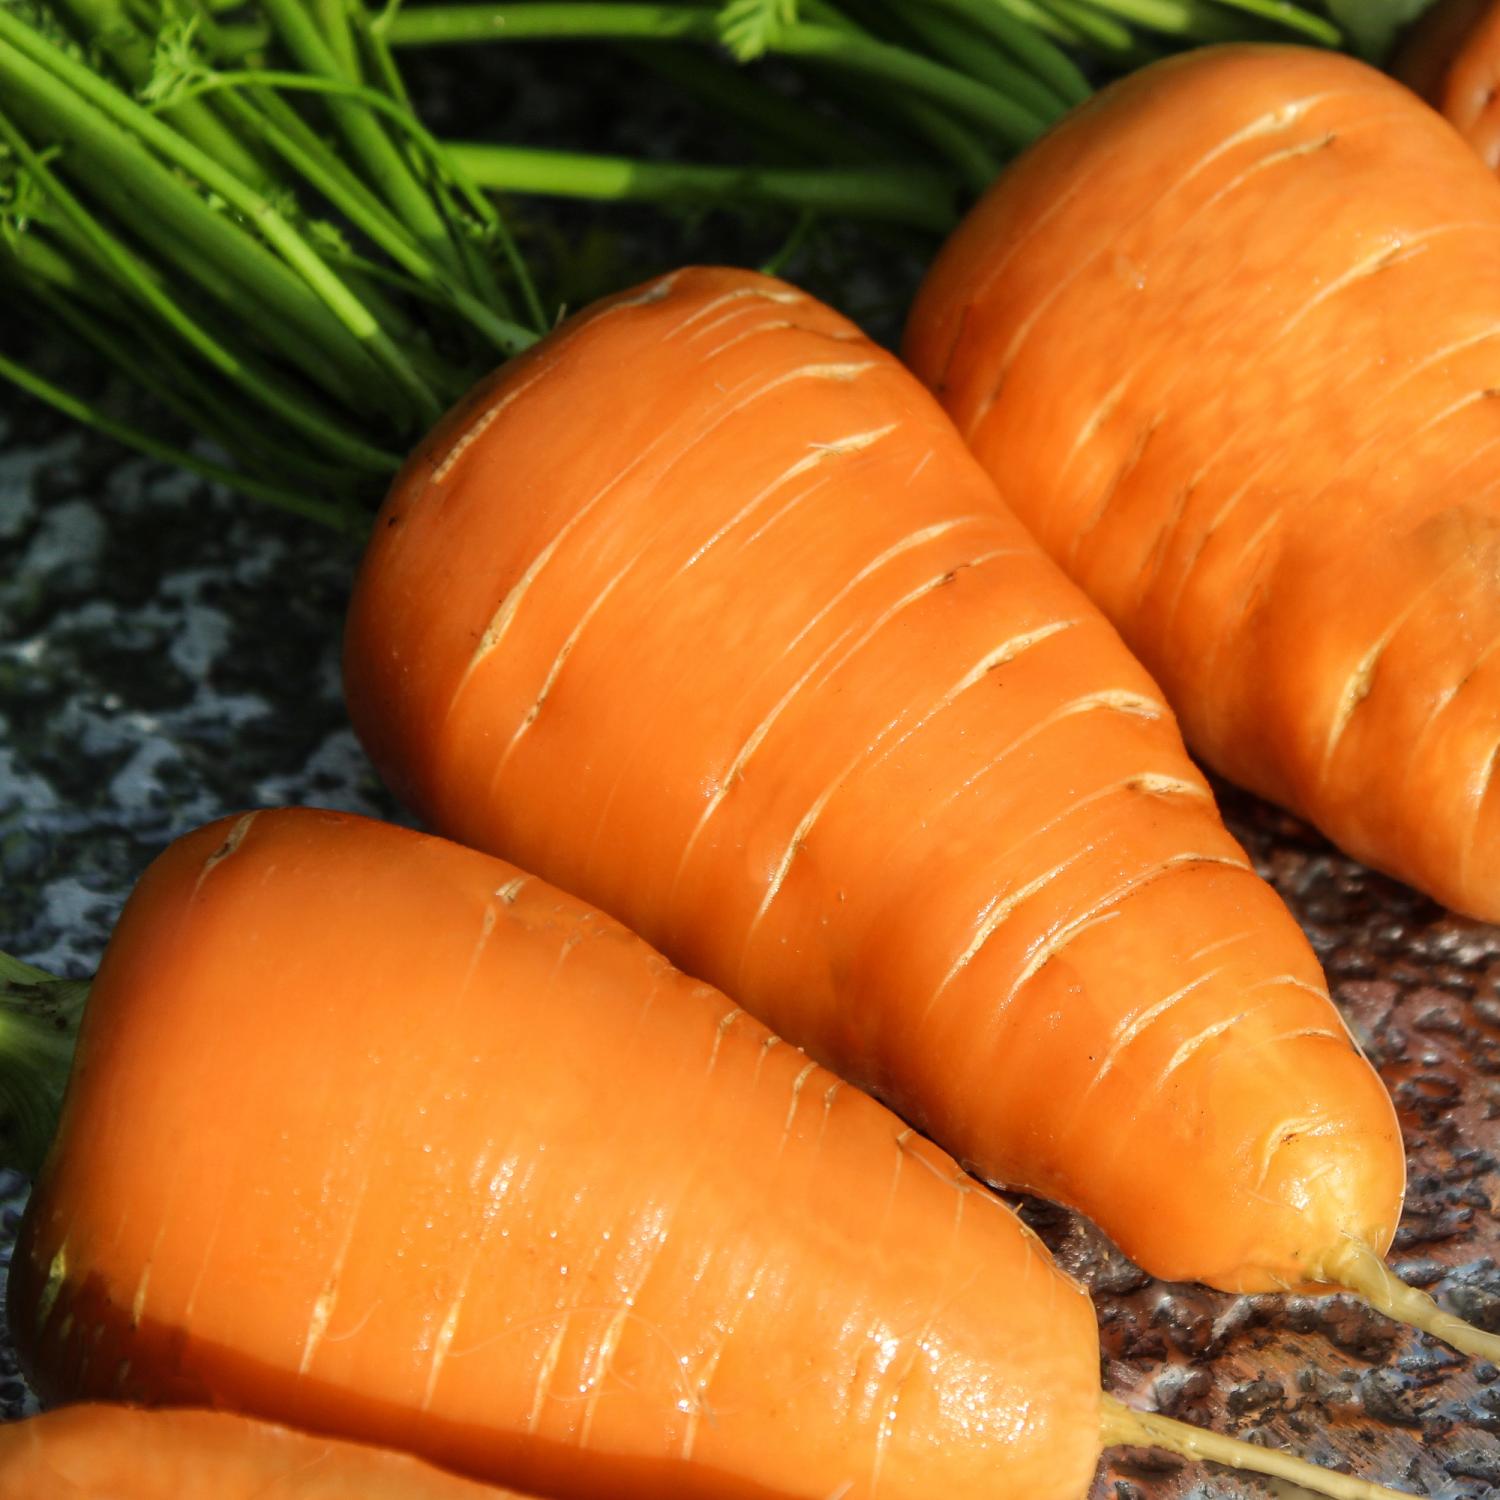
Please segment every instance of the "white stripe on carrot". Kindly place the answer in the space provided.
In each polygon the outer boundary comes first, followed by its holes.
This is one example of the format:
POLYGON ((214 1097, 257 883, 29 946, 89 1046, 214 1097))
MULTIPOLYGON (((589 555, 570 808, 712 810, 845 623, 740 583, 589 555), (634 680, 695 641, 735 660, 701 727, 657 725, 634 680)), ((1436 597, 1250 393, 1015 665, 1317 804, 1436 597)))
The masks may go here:
MULTIPOLYGON (((1020 850, 1054 829, 1075 813, 1121 792, 1139 790, 1154 795, 1170 796, 1185 795, 1194 799, 1211 803, 1213 798, 1206 788, 1176 777, 1152 773, 1142 773, 1114 782, 1076 799, 1052 818, 1032 829, 1005 850, 1004 861, 1007 866, 1013 863, 1020 850)), ((1021 902, 1036 894, 1058 874, 1067 869, 1085 850, 1080 849, 1052 869, 1008 895, 1000 893, 981 911, 972 941, 943 977, 927 1007, 928 1013, 946 988, 968 964, 993 932, 1021 902)))
MULTIPOLYGON (((865 451, 895 431, 900 424, 892 422, 877 428, 855 432, 824 442, 812 443, 808 453, 796 461, 760 491, 693 552, 676 571, 677 577, 696 564, 730 532, 748 518, 786 483, 811 471, 830 460, 865 451)), ((846 366, 851 379, 855 374, 876 367, 872 364, 846 366)), ((814 491, 805 491, 800 499, 814 491)))
POLYGON ((1184 851, 1144 868, 1116 886, 1092 906, 1046 935, 1033 946, 1031 954, 996 1011, 997 1016, 1005 1010, 1024 986, 1037 972, 1086 931, 1118 915, 1118 908, 1128 897, 1180 866, 1192 864, 1220 865, 1249 871, 1251 867, 1244 859, 1223 855, 1184 851))
POLYGON ((784 1123, 783 1133, 777 1152, 778 1157, 783 1153, 790 1138, 800 1099, 804 1086, 810 1077, 817 1071, 818 1065, 814 1062, 808 1062, 795 1077, 791 1089, 787 1113, 784 1123))
POLYGON ((964 428, 966 437, 971 437, 998 399, 1005 380, 1026 342, 1063 293, 1109 252, 1113 250, 1124 233, 1155 213, 1228 152, 1261 136, 1285 131, 1296 125, 1316 105, 1339 95, 1330 90, 1280 105, 1227 136, 1193 162, 1175 181, 1156 197, 1148 197, 1140 211, 1112 228, 1114 232, 1061 278, 1055 281, 1015 332, 1003 353, 991 390, 964 428))
MULTIPOLYGON (((512 1156, 503 1159, 484 1189, 479 1231, 460 1276, 459 1284, 447 1309, 435 1340, 421 1407, 424 1412, 431 1408, 442 1370, 452 1347, 474 1272, 483 1255, 500 1207, 515 1172, 516 1159, 512 1156)), ((495 1142, 487 1141, 470 1176, 470 1191, 477 1191, 480 1185, 474 1179, 482 1177, 485 1161, 495 1142)))
MULTIPOLYGON (((706 826, 740 778, 746 766, 779 719, 813 680, 826 681, 892 618, 942 584, 953 570, 946 568, 901 597, 856 637, 855 626, 846 627, 818 656, 776 702, 735 754, 707 801, 684 846, 674 878, 673 897, 706 826), (842 655, 837 654, 853 637, 853 641, 842 655)), ((964 517, 916 531, 881 554, 858 572, 799 631, 782 654, 784 658, 862 582, 902 554, 939 537, 969 521, 984 522, 984 517, 964 517)))
POLYGON ((665 336, 663 341, 675 338, 694 325, 726 305, 748 301, 760 301, 783 305, 795 305, 808 300, 806 295, 788 287, 764 286, 739 286, 703 304, 673 330, 665 336))
POLYGON ((1139 1036, 1181 1003, 1224 972, 1223 967, 1216 967, 1197 977, 1166 996, 1132 1013, 1116 1028, 1109 1041, 1099 1067, 1083 1095, 1084 1100, 1100 1085, 1117 1064, 1124 1053, 1139 1036))
POLYGON ((557 1330, 542 1358, 538 1371, 526 1424, 526 1431, 534 1436, 539 1429, 549 1386, 556 1371, 573 1312, 572 1308, 564 1308, 561 1313, 557 1330))
MULTIPOLYGON (((763 898, 746 934, 742 954, 751 946, 760 923, 781 889, 795 857, 833 796, 876 750, 901 721, 899 715, 884 726, 840 771, 818 796, 798 825, 767 885, 763 898)), ((1052 623, 1017 636, 990 653, 955 685, 895 743, 901 744, 988 672, 1057 632, 1078 625, 1077 619, 1052 623)), ((998 553, 974 559, 968 566, 974 567, 1008 553, 998 553)), ((869 639, 884 620, 884 616, 867 633, 860 644, 869 639)), ((877 758, 877 763, 889 753, 891 746, 877 758)), ((930 585, 921 592, 929 594, 936 585, 930 585)))
POLYGON ((969 943, 953 962, 940 980, 923 1013, 924 1021, 949 987, 978 954, 997 930, 1020 905, 1050 885, 1090 851, 1086 848, 1078 848, 1050 868, 1002 897, 994 898, 977 925, 969 943))
POLYGON ((1152 1080, 1152 1093, 1159 1093, 1165 1088, 1172 1075, 1183 1067, 1204 1047, 1220 1036, 1238 1026, 1268 1008, 1269 1001, 1210 1024, 1182 1043, 1174 1052, 1161 1072, 1152 1080))
POLYGON ((1047 731, 1075 716, 1101 709, 1155 722, 1169 716, 1164 704, 1126 689, 1105 689, 1082 695, 1065 703, 1032 724, 1015 739, 986 760, 983 766, 964 780, 951 792, 934 805, 927 821, 931 823, 984 778, 995 773, 1011 755, 1047 731))
POLYGON ((1341 274, 1325 284, 1305 302, 1268 341, 1273 344, 1294 330, 1305 317, 1348 288, 1388 268, 1425 252, 1433 240, 1452 233, 1479 230, 1496 231, 1497 225, 1480 221, 1455 221, 1429 228, 1419 233, 1393 236, 1373 252, 1363 256, 1341 274))
MULTIPOLYGON (((644 448, 574 512, 530 562, 520 578, 502 600, 483 635, 454 693, 455 702, 478 664, 498 646, 513 623, 523 600, 566 540, 581 526, 587 517, 630 476, 646 467, 665 439, 665 433, 644 448)), ((787 385, 803 379, 847 380, 871 366, 871 362, 814 364, 783 372, 730 403, 712 420, 699 427, 689 443, 666 462, 663 472, 668 471, 718 430, 727 421, 763 397, 787 385)))
POLYGON ((505 409, 555 371, 562 363, 561 356, 570 345, 600 322, 619 312, 661 302, 669 295, 682 273, 677 269, 650 284, 634 295, 618 298, 608 306, 583 317, 570 329, 552 336, 547 353, 551 356, 540 361, 527 379, 483 411, 455 441, 434 468, 429 484, 433 486, 443 485, 464 455, 505 409))
POLYGON ((766 333, 796 328, 801 326, 788 319, 773 319, 760 323, 734 334, 720 343, 705 351, 703 357, 706 362, 712 361, 738 345, 766 333))
POLYGON ((717 1025, 707 1065, 705 1076, 710 1075, 714 1070, 724 1036, 728 1029, 744 1012, 740 1007, 734 1006, 720 1019, 717 1025))
POLYGON ((1466 881, 1478 846, 1483 817, 1484 804, 1500 781, 1497 781, 1497 772, 1500 768, 1500 741, 1496 742, 1477 781, 1473 798, 1473 813, 1460 857, 1461 878, 1466 881))
POLYGON ((1367 651, 1346 680, 1329 727, 1319 768, 1320 783, 1327 778, 1336 750, 1357 710, 1372 692, 1380 661, 1398 634, 1424 602, 1443 587, 1452 573, 1469 569, 1474 564, 1467 554, 1454 559, 1413 596, 1391 621, 1381 635, 1367 651))
POLYGON ((236 853, 243 843, 257 817, 258 812, 250 812, 240 816, 234 823, 224 841, 205 861, 194 887, 193 894, 197 895, 204 883, 217 867, 236 853))

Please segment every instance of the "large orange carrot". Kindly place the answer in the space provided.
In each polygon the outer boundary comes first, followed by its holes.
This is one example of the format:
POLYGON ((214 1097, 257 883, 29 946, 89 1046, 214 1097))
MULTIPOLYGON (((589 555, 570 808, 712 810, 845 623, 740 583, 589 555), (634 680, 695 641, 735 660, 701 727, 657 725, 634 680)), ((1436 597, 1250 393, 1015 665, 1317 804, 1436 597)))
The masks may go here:
POLYGON ((1075 1497, 1084 1491, 1101 1446, 1097 1340, 1091 1305, 1005 1207, 879 1105, 832 1078, 708 987, 687 979, 610 918, 486 855, 362 819, 304 811, 251 815, 188 835, 158 859, 132 895, 91 992, 58 1135, 23 1224, 11 1282, 10 1313, 25 1363, 44 1399, 105 1397, 220 1406, 410 1450, 448 1469, 554 1496, 775 1498, 850 1495, 1075 1497))
POLYGON ((1446 124, 1392 80, 1346 57, 1294 49, 1240 48, 1197 52, 1147 70, 1106 91, 1008 171, 945 247, 911 315, 906 352, 1035 534, 1115 621, 1177 708, 1189 741, 1225 775, 1303 814, 1351 853, 1474 915, 1500 917, 1500 293, 1500 187, 1446 124))
MULTIPOLYGON (((876 1102, 844 1085, 604 915, 493 858, 423 835, 351 817, 295 809, 228 819, 183 838, 158 859, 132 895, 89 996, 57 1135, 24 1220, 7 1299, 24 1360, 44 1395, 216 1405, 406 1449, 455 1471, 568 1500, 932 1500, 1081 1500, 1104 1444, 1154 1445, 1284 1476, 1343 1500, 1391 1500, 1393 1491, 1124 1407, 1098 1390, 1099 1346, 1090 1303, 1004 1205, 876 1102)), ((184 1418, 167 1460, 221 1457, 230 1439, 184 1418)), ((264 1434, 247 1440, 258 1465, 296 1441, 264 1434)), ((79 1442, 96 1459, 119 1450, 109 1435, 79 1442)))
POLYGON ((0 1496, 15 1500, 522 1500, 514 1491, 496 1489, 444 1473, 401 1453, 325 1438, 223 1412, 184 1409, 154 1411, 121 1405, 81 1404, 20 1421, 0 1424, 0 1496))
POLYGON ((1493 0, 1443 0, 1428 11, 1404 41, 1391 66, 1391 72, 1440 110, 1470 143, 1492 170, 1500 169, 1500 5, 1493 0))
POLYGON ((1390 1101, 1342 1028, 1307 942, 1224 828, 1155 688, 1102 617, 1031 541, 917 381, 840 317, 784 284, 736 271, 694 270, 595 306, 503 370, 433 433, 387 501, 358 583, 345 646, 348 699, 356 725, 382 771, 439 830, 506 855, 598 903, 854 1083, 870 1088, 989 1179, 1026 1186, 1082 1208, 1156 1274, 1254 1290, 1325 1278, 1349 1246, 1385 1248, 1399 1212, 1404 1166, 1390 1101))

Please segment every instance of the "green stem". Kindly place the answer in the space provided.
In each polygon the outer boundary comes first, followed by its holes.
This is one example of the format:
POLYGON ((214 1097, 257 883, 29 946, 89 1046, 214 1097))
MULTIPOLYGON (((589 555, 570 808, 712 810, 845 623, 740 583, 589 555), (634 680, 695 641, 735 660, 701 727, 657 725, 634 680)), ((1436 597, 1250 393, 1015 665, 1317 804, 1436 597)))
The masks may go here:
MULTIPOLYGON (((101 224, 80 205, 64 185, 55 183, 50 197, 27 215, 23 225, 7 226, 2 239, 22 270, 34 270, 64 289, 69 298, 103 310, 117 320, 136 317, 159 336, 163 331, 185 337, 174 322, 164 321, 153 300, 142 298, 132 277, 136 272, 145 276, 157 293, 172 301, 162 269, 127 257, 132 270, 125 273, 100 243, 113 244, 101 224), (68 251, 66 281, 58 279, 59 260, 40 265, 36 257, 48 254, 39 237, 44 233, 68 251)), ((263 306, 254 309, 255 332, 274 349, 292 340, 291 353, 324 389, 345 390, 338 366, 307 347, 305 334, 263 306)), ((177 259, 189 267, 188 276, 222 288, 231 311, 229 344, 221 334, 217 335, 227 349, 246 320, 244 300, 206 261, 200 265, 190 246, 180 238, 175 245, 177 259)), ((128 206, 129 193, 119 195, 128 206)))
POLYGON ((786 265, 799 251, 805 243, 816 221, 816 214, 808 210, 801 213, 784 241, 759 267, 761 274, 774 277, 781 276, 786 265))
MULTIPOLYGON (((132 89, 139 92, 150 82, 155 67, 151 40, 138 29, 120 0, 57 0, 76 20, 88 44, 99 47, 113 62, 132 89)), ((190 102, 182 106, 170 106, 161 113, 174 127, 243 180, 265 191, 273 182, 263 163, 253 156, 210 110, 200 103, 190 102)))
MULTIPOLYGON (((0 231, 0 245, 10 254, 23 280, 35 280, 58 291, 63 297, 74 300, 95 311, 115 306, 107 284, 81 271, 75 262, 42 237, 43 225, 35 220, 29 220, 23 231, 8 227, 0 231)), ((45 226, 48 233, 58 234, 56 226, 49 222, 45 226)))
MULTIPOLYGON (((974 195, 982 193, 996 176, 999 164, 994 154, 967 126, 951 117, 941 106, 901 90, 871 92, 859 88, 851 79, 837 73, 822 86, 836 98, 842 96, 848 109, 859 118, 867 119, 872 115, 890 117, 901 138, 912 129, 958 171, 962 180, 974 195)), ((868 32, 826 0, 801 0, 801 12, 812 21, 841 28, 853 34, 868 36, 868 32)))
POLYGON ((1079 46, 1104 53, 1114 67, 1128 67, 1141 52, 1141 44, 1132 31, 1115 16, 1095 9, 1090 0, 1042 0, 1048 10, 1076 31, 1080 39, 1079 46))
POLYGON ((147 392, 188 431, 205 434, 248 466, 280 471, 287 479, 316 486, 319 493, 333 494, 347 488, 351 473, 301 456, 288 445, 270 446, 248 412, 224 397, 215 382, 205 379, 161 340, 151 324, 126 317, 124 331, 98 312, 81 308, 58 284, 36 277, 26 291, 54 318, 126 375, 135 390, 147 392))
POLYGON ((313 0, 313 9, 325 40, 337 67, 339 75, 353 82, 362 82, 358 49, 344 0, 313 0))
POLYGON ((988 40, 961 19, 939 11, 911 5, 902 17, 922 45, 950 66, 960 69, 976 80, 1013 98, 1051 125, 1069 108, 1066 100, 1042 80, 1013 63, 988 40))
MULTIPOLYGON (((285 261, 413 402, 420 416, 430 423, 441 413, 441 404, 403 354, 369 312, 271 202, 122 93, 107 86, 91 69, 54 47, 0 8, 0 38, 10 42, 53 84, 52 118, 71 121, 84 112, 84 101, 117 128, 123 130, 216 193, 254 225, 285 261)), ((69 135, 78 128, 70 123, 69 135)))
POLYGON ((1327 18, 1313 13, 1287 0, 1216 0, 1220 5, 1247 13, 1289 30, 1297 32, 1313 43, 1334 48, 1347 46, 1347 40, 1341 28, 1327 18))
POLYGON ((351 466, 321 457, 291 434, 270 443, 261 414, 216 380, 204 378, 204 371, 167 339, 153 322, 128 309, 123 318, 108 319, 81 313, 63 296, 53 296, 54 314, 133 382, 132 392, 150 392, 167 412, 177 415, 183 431, 204 438, 233 457, 234 467, 272 485, 337 500, 353 514, 367 493, 368 480, 351 466))
MULTIPOLYGON (((345 187, 345 191, 359 198, 371 213, 389 218, 393 229, 409 238, 409 232, 349 166, 346 159, 309 128, 302 118, 271 90, 259 90, 254 105, 345 187)), ((368 52, 386 95, 373 91, 360 95, 364 102, 386 111, 388 119, 409 132, 414 115, 401 76, 388 46, 373 30, 368 10, 356 0, 351 0, 352 8, 347 12, 358 38, 368 52)), ((471 206, 508 263, 538 333, 549 326, 529 270, 505 224, 476 191, 471 206)), ((510 326, 510 303, 498 285, 484 250, 466 224, 452 234, 469 276, 488 315, 510 326)), ((420 131, 416 144, 429 155, 440 174, 452 177, 451 167, 430 135, 420 131)), ((457 216, 442 176, 433 185, 450 223, 457 216)), ((388 313, 382 311, 380 320, 388 326, 394 326, 388 313)), ((216 48, 214 57, 223 60, 223 48, 216 48)))
POLYGON ((1247 33, 1244 26, 1209 0, 1080 0, 1089 8, 1183 41, 1198 43, 1245 41, 1247 33))
MULTIPOLYGON (((173 5, 189 9, 197 25, 195 37, 198 51, 205 57, 214 58, 220 56, 223 46, 223 26, 216 18, 212 7, 204 0, 172 0, 173 5)), ((236 0, 236 4, 242 4, 244 0, 236 0)))
POLYGON ((951 227, 956 217, 949 186, 941 176, 921 169, 881 168, 792 169, 754 166, 736 167, 653 161, 471 143, 449 143, 448 152, 480 186, 497 190, 609 200, 732 204, 749 201, 862 216, 942 232, 951 227))
POLYGON ((963 19, 976 29, 990 36, 1069 104, 1081 103, 1092 91, 1087 79, 1072 60, 1034 25, 1025 23, 993 0, 928 0, 934 7, 944 9, 963 19))
MULTIPOLYGON (((509 320, 513 307, 478 236, 468 232, 470 227, 448 184, 454 178, 451 164, 445 158, 436 162, 440 172, 431 185, 450 236, 462 261, 470 289, 487 308, 509 320)), ((347 0, 347 11, 360 45, 386 95, 410 117, 415 114, 405 84, 388 43, 373 29, 373 18, 362 0, 347 0)), ((547 327, 529 268, 515 245, 503 220, 497 218, 495 233, 538 332, 547 327)))
MULTIPOLYGON (((717 41, 717 17, 714 11, 678 6, 564 3, 486 4, 432 5, 397 12, 383 28, 393 46, 434 45, 502 39, 507 41, 612 39, 717 41)), ((1013 100, 951 68, 860 33, 831 26, 797 23, 779 28, 771 41, 771 52, 834 68, 910 91, 985 128, 1012 148, 1026 145, 1044 130, 1046 122, 1013 100)))
POLYGON ((1069 48, 1081 48, 1086 40, 1076 27, 1049 9, 1045 0, 996 0, 996 7, 1014 19, 1062 47, 1069 48))
MULTIPOLYGON (((257 329, 264 324, 295 335, 280 340, 290 359, 317 380, 325 369, 337 374, 329 389, 357 393, 364 399, 380 401, 379 372, 363 348, 289 269, 225 215, 216 212, 185 183, 40 67, 0 45, 0 94, 51 133, 67 132, 67 150, 58 154, 66 169, 89 184, 147 244, 197 282, 211 297, 257 329)), ((103 228, 80 206, 72 215, 95 240, 103 228)), ((54 174, 42 173, 38 181, 56 181, 54 174)), ((7 19, 0 9, 0 29, 7 19)))
MULTIPOLYGON (((0 134, 44 189, 93 257, 133 295, 212 366, 328 452, 369 472, 388 473, 398 465, 395 459, 353 437, 281 392, 276 383, 228 348, 178 306, 122 243, 100 226, 45 165, 4 115, 0 112, 0 134)), ((3 74, 4 52, 0 49, 0 70, 3 74)))
POLYGON ((959 122, 953 120, 940 108, 924 99, 902 99, 897 100, 897 108, 926 139, 957 169, 969 191, 976 196, 982 194, 996 178, 1000 164, 996 156, 959 122))
POLYGON ((305 495, 205 459, 193 453, 165 443, 138 428, 115 419, 0 353, 0 376, 69 417, 165 463, 191 471, 211 481, 339 531, 354 532, 359 529, 346 508, 309 499, 305 495))
POLYGON ((717 17, 712 11, 680 5, 590 3, 537 3, 424 5, 378 16, 372 25, 395 47, 458 44, 489 40, 521 41, 542 40, 580 41, 601 39, 718 42, 717 17))
MULTIPOLYGON (((399 106, 374 91, 347 82, 273 70, 244 70, 212 74, 189 87, 192 96, 218 91, 254 87, 356 97, 378 113, 386 114, 438 165, 452 168, 452 175, 468 203, 488 229, 499 231, 502 222, 457 162, 451 159, 448 149, 399 106)), ((499 317, 462 288, 448 287, 449 301, 483 326, 485 333, 506 353, 518 352, 537 340, 538 333, 499 317)), ((307 171, 327 196, 342 192, 336 174, 323 170, 311 154, 297 152, 298 162, 305 162, 307 171)), ((366 212, 364 207, 354 194, 346 199, 354 208, 345 211, 366 212)), ((428 261, 425 280, 441 274, 428 261)), ((540 305, 533 310, 539 324, 546 323, 540 305)), ((386 217, 388 230, 395 222, 386 217)))
MULTIPOLYGON (((342 135, 365 166, 371 180, 431 256, 454 275, 463 269, 445 226, 430 197, 413 175, 405 157, 388 137, 380 121, 371 113, 367 98, 354 94, 334 93, 327 105, 342 135)), ((357 86, 361 80, 342 71, 337 53, 325 40, 310 14, 298 0, 261 0, 280 38, 297 61, 312 75, 357 86)))
POLYGON ((872 38, 845 33, 831 27, 796 25, 784 29, 775 40, 776 52, 829 66, 909 90, 990 130, 1010 148, 1026 146, 1045 130, 1046 122, 1011 99, 950 68, 872 38))
MULTIPOLYGON (((536 340, 531 331, 496 315, 491 308, 457 285, 407 237, 405 227, 371 195, 351 188, 300 141, 231 93, 228 97, 240 105, 238 116, 245 128, 260 136, 355 226, 421 284, 435 291, 501 352, 512 355, 536 340)), ((247 85, 285 86, 285 77, 273 73, 248 72, 216 75, 202 85, 203 89, 231 89, 247 85)), ((449 397, 460 392, 444 392, 449 397)))
POLYGON ((0 1164, 35 1178, 55 1135, 80 1020, 89 987, 87 982, 61 980, 0 952, 0 1164))

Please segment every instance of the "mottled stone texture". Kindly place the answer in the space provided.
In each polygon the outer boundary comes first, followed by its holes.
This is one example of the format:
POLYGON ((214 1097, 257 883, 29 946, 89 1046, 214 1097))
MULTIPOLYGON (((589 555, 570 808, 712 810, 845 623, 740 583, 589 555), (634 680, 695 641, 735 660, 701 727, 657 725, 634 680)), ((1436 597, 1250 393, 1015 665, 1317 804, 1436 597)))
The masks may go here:
MULTIPOLYGON (((0 946, 69 976, 89 973, 130 882, 168 838, 208 818, 245 806, 302 801, 387 815, 395 812, 359 753, 338 701, 337 641, 355 550, 313 527, 274 516, 86 436, 0 393, 0 946)), ((1106 1382, 1124 1396, 1192 1420, 1335 1462, 1340 1454, 1385 1481, 1446 1500, 1500 1493, 1500 1373, 1393 1328, 1346 1298, 1233 1298, 1145 1278, 1074 1217, 1036 1203, 1025 1211, 1064 1262, 1093 1286, 1104 1331, 1106 1382)), ((1396 1257, 1401 1271, 1480 1324, 1500 1330, 1500 1232, 1490 1202, 1500 1184, 1500 931, 1447 916, 1407 890, 1339 858, 1298 823, 1243 796, 1225 795, 1232 823, 1315 940, 1349 1020, 1395 1092, 1408 1134, 1412 1188, 1396 1257)), ((1094 1487, 1095 1500, 1261 1495, 1274 1492, 1236 1477, 1143 1457, 1113 1456, 1094 1487)), ((0 1183, 0 1259, 7 1254, 24 1185, 0 1183)), ((8 1416, 21 1410, 22 1392, 9 1354, 0 1350, 0 1402, 8 1416)))

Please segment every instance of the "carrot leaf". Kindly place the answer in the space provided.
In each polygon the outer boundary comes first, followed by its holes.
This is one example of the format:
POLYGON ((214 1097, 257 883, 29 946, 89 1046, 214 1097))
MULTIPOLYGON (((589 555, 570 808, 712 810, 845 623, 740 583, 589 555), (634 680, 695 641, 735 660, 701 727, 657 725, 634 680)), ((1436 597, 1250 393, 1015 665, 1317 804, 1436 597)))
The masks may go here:
POLYGON ((771 47, 783 27, 794 24, 797 19, 797 0, 730 0, 718 14, 719 34, 724 45, 739 62, 749 62, 761 56, 771 47))

